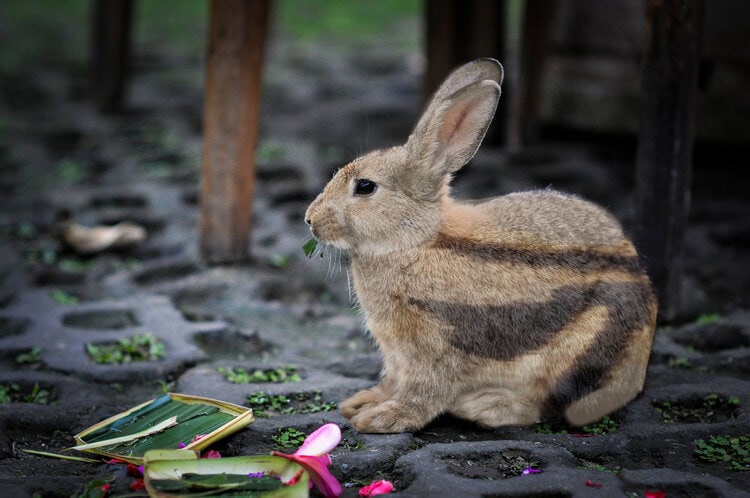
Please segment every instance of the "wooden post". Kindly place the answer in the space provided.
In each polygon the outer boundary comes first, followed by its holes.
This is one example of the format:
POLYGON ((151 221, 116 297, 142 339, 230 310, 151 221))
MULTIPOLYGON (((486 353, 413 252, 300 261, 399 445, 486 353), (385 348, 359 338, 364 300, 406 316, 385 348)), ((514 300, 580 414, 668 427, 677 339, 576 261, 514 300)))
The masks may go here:
POLYGON ((122 103, 128 70, 130 37, 132 18, 133 4, 132 0, 96 0, 93 7, 92 30, 92 81, 95 97, 100 109, 104 111, 113 111, 118 109, 122 103))
MULTIPOLYGON (((460 65, 480 57, 494 57, 502 62, 505 55, 505 19, 504 12, 507 2, 494 0, 431 0, 425 2, 427 67, 425 82, 426 96, 431 95, 451 70, 460 65)), ((495 142, 504 135, 504 126, 507 106, 501 105, 495 120, 497 124, 492 127, 484 142, 495 142)), ((503 100, 507 102, 506 92, 508 88, 503 86, 503 100)))
POLYGON ((636 169, 636 192, 637 212, 636 243, 642 255, 659 297, 662 318, 669 320, 674 319, 679 307, 683 244, 683 237, 689 211, 695 114, 702 14, 702 0, 646 0, 646 35, 642 74, 642 109, 636 169))
POLYGON ((204 107, 204 121, 201 190, 200 249, 203 256, 209 263, 233 263, 248 259, 252 199, 255 171, 255 153, 259 122, 262 69, 270 6, 270 0, 211 0, 210 5, 210 19, 204 107))
POLYGON ((509 115, 507 129, 507 142, 510 147, 518 148, 538 138, 539 130, 538 118, 541 89, 548 49, 549 27, 553 18, 556 4, 553 0, 526 0, 523 16, 520 52, 520 68, 517 86, 514 90, 514 99, 509 115))

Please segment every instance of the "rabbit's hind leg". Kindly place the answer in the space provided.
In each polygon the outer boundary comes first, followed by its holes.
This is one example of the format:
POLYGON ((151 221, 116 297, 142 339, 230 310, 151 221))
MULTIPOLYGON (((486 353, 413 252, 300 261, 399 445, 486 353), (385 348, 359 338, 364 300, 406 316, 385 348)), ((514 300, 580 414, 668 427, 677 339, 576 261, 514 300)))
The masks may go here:
POLYGON ((624 357, 608 376, 602 387, 569 405, 565 411, 565 417, 570 424, 581 426, 593 422, 623 406, 637 396, 643 387, 647 369, 650 350, 652 327, 649 325, 642 328, 628 347, 624 357))
POLYGON ((540 415, 539 403, 513 390, 501 388, 485 388, 460 396, 449 409, 449 413, 458 417, 475 422, 481 426, 489 428, 512 425, 525 426, 533 424, 539 421, 540 415))

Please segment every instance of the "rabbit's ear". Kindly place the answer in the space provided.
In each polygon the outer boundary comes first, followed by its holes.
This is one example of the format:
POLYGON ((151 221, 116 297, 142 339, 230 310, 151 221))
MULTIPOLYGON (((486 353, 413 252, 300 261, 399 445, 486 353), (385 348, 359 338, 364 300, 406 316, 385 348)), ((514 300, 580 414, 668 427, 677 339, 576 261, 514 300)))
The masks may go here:
POLYGON ((427 119, 422 119, 409 140, 407 146, 412 156, 416 174, 425 179, 437 183, 442 182, 443 177, 458 170, 473 157, 480 145, 494 115, 501 92, 500 87, 495 81, 486 80, 473 83, 438 101, 434 102, 428 110, 431 114, 427 119))
POLYGON ((433 95, 425 109, 415 129, 417 130, 425 126, 425 122, 430 119, 431 115, 442 100, 455 93, 459 90, 470 85, 486 80, 490 80, 494 81, 499 85, 503 83, 504 73, 502 65, 496 60, 491 58, 481 58, 460 66, 449 74, 433 95))

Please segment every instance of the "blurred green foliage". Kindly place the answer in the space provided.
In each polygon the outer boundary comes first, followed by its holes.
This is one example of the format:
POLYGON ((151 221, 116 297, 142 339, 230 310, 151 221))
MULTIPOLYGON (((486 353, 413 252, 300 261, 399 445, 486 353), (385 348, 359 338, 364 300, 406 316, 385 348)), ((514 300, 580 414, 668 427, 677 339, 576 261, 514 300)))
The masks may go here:
POLYGON ((359 0, 355 1, 345 0, 323 0, 314 2, 303 0, 281 0, 275 5, 278 23, 280 28, 295 37, 306 40, 328 37, 348 39, 357 39, 362 37, 375 35, 386 26, 396 23, 405 18, 420 15, 423 2, 419 0, 383 0, 375 1, 359 0))
MULTIPOLYGON (((90 24, 93 2, 78 0, 36 0, 32 1, 0 1, 0 16, 4 29, 0 31, 0 70, 23 67, 30 59, 44 62, 85 64, 88 60, 90 36, 90 24)), ((323 39, 349 42, 376 37, 386 29, 390 35, 381 41, 394 42, 394 32, 391 28, 404 20, 420 18, 424 0, 275 0, 272 5, 273 25, 270 36, 285 36, 303 42, 323 39)), ((136 54, 152 46, 165 44, 202 58, 205 50, 208 9, 208 0, 181 0, 177 2, 162 0, 137 0, 135 4, 132 43, 136 54)), ((397 31, 396 39, 412 45, 420 42, 419 33, 414 32, 419 24, 414 23, 397 31)))

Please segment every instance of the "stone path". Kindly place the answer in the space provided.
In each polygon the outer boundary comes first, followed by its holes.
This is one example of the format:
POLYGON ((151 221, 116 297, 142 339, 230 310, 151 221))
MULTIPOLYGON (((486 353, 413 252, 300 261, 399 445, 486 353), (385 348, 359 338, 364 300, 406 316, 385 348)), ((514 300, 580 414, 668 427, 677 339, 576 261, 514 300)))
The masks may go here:
MULTIPOLYGON (((253 264, 233 267, 206 267, 195 254, 200 104, 199 67, 183 67, 177 77, 144 67, 134 83, 130 112, 106 116, 96 113, 75 91, 81 83, 63 66, 38 67, 0 84, 0 111, 8 124, 0 135, 0 386, 15 402, 0 404, 0 487, 4 496, 69 496, 80 492, 90 480, 115 478, 115 492, 126 493, 130 480, 119 466, 58 461, 25 454, 22 449, 58 451, 72 444, 72 435, 102 419, 154 397, 165 390, 212 397, 249 406, 268 415, 215 447, 225 455, 268 454, 280 430, 291 427, 308 433, 327 421, 341 425, 345 435, 333 454, 332 472, 345 486, 344 496, 355 496, 360 486, 384 477, 394 482, 399 496, 645 496, 646 491, 665 491, 667 496, 750 496, 748 441, 750 434, 750 310, 746 288, 748 276, 747 200, 730 183, 733 164, 713 164, 709 176, 698 165, 693 226, 689 233, 685 320, 659 329, 644 394, 609 420, 580 431, 544 426, 486 431, 445 416, 417 433, 380 436, 357 434, 335 408, 335 403, 376 381, 381 361, 351 307, 341 255, 307 259, 300 248, 308 237, 302 218, 303 210, 334 169, 366 149, 403 140, 419 110, 419 73, 409 56, 374 52, 363 56, 312 47, 273 46, 269 65, 253 237, 253 264), (132 219, 148 228, 149 239, 135 250, 83 258, 62 250, 49 233, 55 215, 63 209, 86 225, 132 219), (164 344, 163 359, 118 365, 97 365, 87 352, 87 344, 100 346, 148 332, 164 344), (301 379, 293 383, 230 383, 217 369, 278 369, 293 366, 301 379), (709 461, 698 457, 698 439, 728 451, 727 461, 709 461), (261 406, 260 390, 275 406, 261 406), (744 442, 745 454, 731 452, 744 442), (529 466, 542 472, 523 475, 529 466)), ((632 151, 620 143, 547 143, 517 154, 486 148, 455 184, 460 197, 475 197, 552 184, 607 204, 627 225, 633 207, 628 189, 632 151)), ((166 54, 150 54, 166 64, 166 54)), ((716 448, 705 455, 722 456, 716 448)))

